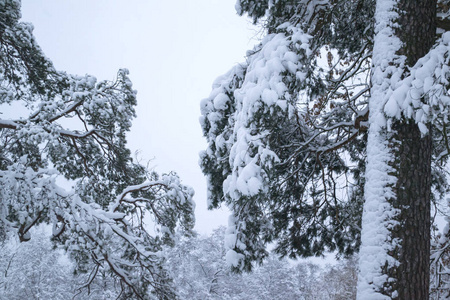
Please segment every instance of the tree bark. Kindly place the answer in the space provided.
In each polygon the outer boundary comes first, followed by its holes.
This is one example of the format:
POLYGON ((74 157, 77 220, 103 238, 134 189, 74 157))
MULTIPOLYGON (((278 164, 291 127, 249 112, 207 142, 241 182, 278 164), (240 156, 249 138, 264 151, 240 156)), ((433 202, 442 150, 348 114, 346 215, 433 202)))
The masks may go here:
POLYGON ((367 176, 366 189, 366 201, 363 218, 362 242, 360 256, 360 276, 358 284, 358 299, 385 299, 424 300, 429 298, 430 221, 431 173, 431 155, 432 143, 430 126, 428 135, 423 137, 415 121, 404 117, 387 120, 386 125, 382 125, 377 129, 377 122, 384 110, 384 102, 389 98, 390 92, 396 88, 396 76, 402 72, 403 76, 408 76, 408 67, 411 67, 431 49, 436 37, 436 0, 419 0, 415 1, 405 0, 378 0, 377 8, 380 12, 377 16, 378 35, 375 40, 374 48, 373 69, 375 73, 369 106, 371 110, 372 123, 369 116, 369 124, 376 129, 369 128, 373 133, 369 134, 368 149, 368 175, 373 167, 378 174, 388 170, 384 181, 373 180, 373 176, 367 176), (382 259, 365 270, 364 265, 378 258, 382 259), (386 151, 378 143, 386 144, 388 150, 380 156, 377 151, 386 151), (371 234, 382 236, 388 234, 385 238, 372 239, 371 234), (384 17, 392 12, 397 13, 391 18, 384 17), (381 168, 376 160, 379 156, 382 160, 381 168), (370 229, 370 226, 379 226, 379 229, 370 229), (378 256, 377 251, 387 254, 378 256), (394 48, 395 56, 389 53, 394 48))
POLYGON ((431 183, 431 139, 430 134, 422 138, 417 125, 414 121, 397 121, 393 128, 396 132, 392 138, 395 139, 397 159, 394 167, 397 171, 397 182, 394 189, 396 196, 392 202, 392 206, 400 211, 397 217, 398 223, 392 230, 392 238, 400 241, 399 245, 389 254, 396 259, 400 264, 396 267, 388 270, 389 277, 395 279, 390 288, 398 292, 398 299, 429 299, 429 285, 430 237, 430 205, 431 183))
MULTIPOLYGON (((393 167, 396 173, 397 181, 393 190, 397 196, 391 199, 391 206, 401 211, 397 216, 398 225, 391 230, 392 238, 401 242, 390 254, 398 261, 399 265, 388 270, 389 277, 395 279, 390 288, 397 291, 399 299, 429 299, 429 291, 430 229, 431 164, 431 150, 432 146, 431 127, 428 135, 423 138, 416 123, 412 120, 403 119, 394 121, 392 128, 394 133, 391 142, 396 159, 393 163, 393 167)), ((422 0, 418 1, 400 0, 398 4, 399 13, 398 26, 395 32, 403 44, 398 54, 406 56, 406 66, 412 66, 429 51, 435 41, 436 25, 436 0, 422 0)))
MULTIPOLYGON (((431 150, 432 146, 431 127, 427 136, 422 137, 417 124, 412 120, 401 119, 394 122, 393 127, 393 143, 398 145, 394 148, 395 161, 393 166, 396 171, 397 182, 394 190, 396 197, 393 201, 392 206, 400 211, 398 218, 399 223, 392 231, 392 237, 401 241, 399 246, 391 254, 399 263, 398 267, 390 270, 389 277, 397 279, 393 284, 399 299, 429 299, 429 290, 430 230, 431 164, 431 150)), ((399 26, 395 31, 403 44, 398 54, 406 56, 406 65, 411 67, 430 50, 434 42, 436 34, 436 0, 422 0, 418 1, 400 0, 398 6, 400 17, 398 21, 399 26)))

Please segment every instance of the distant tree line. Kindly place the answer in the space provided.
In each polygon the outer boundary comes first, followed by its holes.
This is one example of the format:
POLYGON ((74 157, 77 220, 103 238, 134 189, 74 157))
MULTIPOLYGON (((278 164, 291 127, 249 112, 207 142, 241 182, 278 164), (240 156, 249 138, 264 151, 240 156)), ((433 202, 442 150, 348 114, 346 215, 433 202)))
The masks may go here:
MULTIPOLYGON (((218 299, 225 300, 232 299, 253 300, 294 299, 306 300, 321 299, 356 299, 356 280, 357 276, 355 259, 343 260, 334 265, 324 267, 308 262, 291 262, 270 256, 265 264, 255 267, 252 273, 234 274, 227 266, 225 261, 226 249, 224 245, 225 228, 219 228, 210 235, 187 238, 179 235, 177 245, 173 248, 167 248, 167 257, 166 266, 171 276, 178 295, 180 299, 218 299)), ((33 238, 27 243, 20 243, 14 236, 0 247, 0 300, 42 299, 50 300, 65 299, 115 299, 120 295, 121 287, 101 269, 88 290, 84 287, 89 279, 89 274, 76 272, 75 266, 61 249, 55 249, 53 243, 47 238, 48 234, 42 227, 33 231, 33 238)))

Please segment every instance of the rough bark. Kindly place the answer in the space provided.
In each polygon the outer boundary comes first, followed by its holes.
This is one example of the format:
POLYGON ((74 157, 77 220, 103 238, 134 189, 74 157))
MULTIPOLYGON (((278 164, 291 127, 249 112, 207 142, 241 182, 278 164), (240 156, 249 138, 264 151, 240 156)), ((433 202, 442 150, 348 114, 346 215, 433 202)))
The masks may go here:
MULTIPOLYGON (((417 125, 413 120, 396 120, 392 127, 394 133, 392 141, 393 149, 396 158, 393 166, 396 172, 397 182, 394 188, 396 196, 392 201, 392 206, 400 211, 398 217, 399 225, 392 229, 392 238, 400 240, 400 245, 390 253, 400 264, 396 267, 388 270, 389 277, 394 278, 391 289, 398 292, 398 299, 429 299, 430 224, 431 169, 431 149, 432 145, 431 132, 426 136, 422 137, 417 125)), ((399 54, 406 56, 406 66, 412 66, 429 51, 435 39, 436 25, 436 0, 422 0, 418 1, 400 0, 398 4, 400 18, 398 20, 399 26, 396 32, 403 44, 399 54)))
POLYGON ((395 123, 394 128, 396 132, 394 136, 396 146, 397 158, 395 162, 397 173, 397 183, 395 187, 396 197, 391 206, 400 210, 398 217, 399 225, 392 229, 392 238, 400 240, 400 245, 390 254, 400 263, 397 267, 389 270, 388 276, 397 280, 392 283, 392 290, 398 291, 398 299, 428 299, 429 287, 430 230, 431 156, 431 140, 430 135, 423 137, 414 121, 404 121, 395 123))

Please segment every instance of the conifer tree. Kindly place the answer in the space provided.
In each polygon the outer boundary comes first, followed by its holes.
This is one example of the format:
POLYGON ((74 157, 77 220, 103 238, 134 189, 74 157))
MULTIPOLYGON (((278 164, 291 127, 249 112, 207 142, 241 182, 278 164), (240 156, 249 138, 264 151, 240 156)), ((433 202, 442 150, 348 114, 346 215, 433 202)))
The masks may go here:
POLYGON ((164 258, 161 251, 163 245, 173 243, 172 236, 176 226, 180 226, 187 234, 192 230, 194 219, 193 214, 192 189, 181 184, 180 180, 175 173, 159 175, 132 160, 130 151, 126 144, 126 134, 135 115, 136 93, 125 69, 119 70, 114 81, 99 81, 91 75, 79 76, 56 70, 50 60, 46 58, 33 36, 31 24, 20 22, 20 0, 0 0, 0 231, 3 237, 9 232, 18 234, 21 241, 25 242, 31 239, 30 230, 35 225, 46 223, 53 225, 52 239, 56 246, 61 245, 76 262, 76 271, 90 274, 86 287, 88 289, 98 272, 110 274, 122 289, 121 298, 149 299, 156 296, 160 299, 175 299, 175 292, 164 266, 164 258), (146 229, 144 218, 152 219, 156 233, 152 236, 146 229), (62 188, 61 183, 65 186, 72 185, 71 189, 62 188))
POLYGON ((236 6, 239 15, 247 14, 255 22, 261 22, 266 34, 257 47, 248 53, 246 61, 215 81, 211 95, 201 103, 203 131, 209 146, 201 155, 201 167, 207 177, 210 209, 225 203, 232 210, 228 230, 229 263, 237 270, 251 269, 251 261, 262 261, 267 254, 266 245, 274 242, 276 252, 291 257, 321 255, 326 251, 334 251, 343 256, 360 250, 359 299, 427 299, 429 286, 430 202, 439 200, 447 188, 444 169, 448 155, 448 65, 449 35, 446 31, 449 13, 448 1, 358 0, 268 1, 238 0, 236 6))

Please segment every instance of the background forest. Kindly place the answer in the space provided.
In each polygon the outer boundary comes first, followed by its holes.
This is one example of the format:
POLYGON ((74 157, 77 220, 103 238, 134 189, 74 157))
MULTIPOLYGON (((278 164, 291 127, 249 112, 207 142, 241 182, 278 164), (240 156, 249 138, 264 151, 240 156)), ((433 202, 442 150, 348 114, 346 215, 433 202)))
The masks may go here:
MULTIPOLYGON (((214 299, 218 300, 235 299, 267 300, 276 299, 297 299, 301 300, 338 299, 343 300, 356 298, 356 261, 353 259, 342 261, 332 265, 319 265, 308 262, 292 262, 271 256, 264 265, 255 268, 252 273, 234 274, 227 266, 225 256, 227 250, 224 245, 225 228, 217 228, 210 236, 196 236, 189 238, 179 236, 175 247, 166 249, 167 257, 165 264, 170 273, 181 299, 214 299)), ((98 275, 89 289, 83 288, 83 284, 88 281, 88 274, 74 274, 75 270, 68 257, 61 251, 55 250, 48 238, 48 228, 39 228, 33 235, 33 239, 26 243, 11 240, 2 244, 0 262, 0 299, 20 300, 25 299, 46 299, 50 300, 67 299, 115 299, 120 293, 120 289, 108 275, 102 272, 98 275)))

